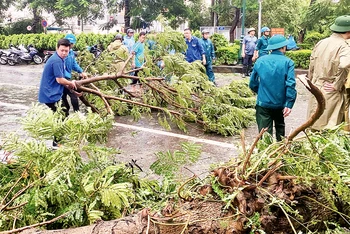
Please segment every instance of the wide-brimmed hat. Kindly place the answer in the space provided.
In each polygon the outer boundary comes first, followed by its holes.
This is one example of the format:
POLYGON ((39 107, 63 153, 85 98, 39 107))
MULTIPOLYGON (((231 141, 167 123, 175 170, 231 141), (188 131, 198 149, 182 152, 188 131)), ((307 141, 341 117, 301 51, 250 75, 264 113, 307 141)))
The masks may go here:
POLYGON ((282 35, 277 34, 277 35, 272 36, 268 41, 268 45, 266 49, 269 50, 274 50, 279 49, 283 47, 288 45, 289 41, 282 35))
POLYGON ((253 28, 248 28, 247 30, 247 34, 248 33, 252 31, 256 31, 255 28, 251 27, 253 28))
POLYGON ((330 27, 331 30, 335 32, 346 32, 350 31, 350 15, 343 15, 345 16, 341 16, 337 18, 336 18, 335 22, 330 27))

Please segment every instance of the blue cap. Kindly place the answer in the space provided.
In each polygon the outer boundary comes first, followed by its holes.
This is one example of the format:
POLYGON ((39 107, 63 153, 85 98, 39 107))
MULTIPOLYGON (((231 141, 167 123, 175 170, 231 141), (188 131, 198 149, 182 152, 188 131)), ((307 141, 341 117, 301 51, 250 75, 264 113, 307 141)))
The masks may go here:
POLYGON ((65 37, 65 39, 68 39, 69 40, 71 44, 76 44, 76 40, 77 42, 75 35, 71 34, 67 34, 65 37))
POLYGON ((270 30, 268 27, 264 27, 261 29, 261 33, 263 33, 267 31, 271 31, 270 30))

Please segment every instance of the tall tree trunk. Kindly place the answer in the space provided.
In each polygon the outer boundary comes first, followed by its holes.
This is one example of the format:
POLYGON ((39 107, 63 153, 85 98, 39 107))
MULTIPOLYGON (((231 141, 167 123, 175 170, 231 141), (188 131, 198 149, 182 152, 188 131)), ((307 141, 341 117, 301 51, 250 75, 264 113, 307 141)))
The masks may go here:
MULTIPOLYGON (((303 41, 304 41, 307 29, 305 28, 304 28, 299 31, 298 40, 299 43, 303 43, 303 41)), ((309 5, 309 9, 311 8, 313 4, 315 4, 317 0, 311 0, 309 5)))
MULTIPOLYGON (((216 14, 215 13, 212 9, 211 12, 211 25, 216 26, 214 25, 215 19, 214 18, 216 14)), ((213 8, 215 4, 215 0, 211 0, 211 7, 213 8)))
POLYGON ((240 20, 240 8, 236 7, 234 7, 235 11, 234 19, 233 19, 230 31, 230 42, 234 42, 235 36, 235 31, 238 24, 240 20))
POLYGON ((40 22, 41 17, 38 12, 38 8, 34 8, 32 9, 33 17, 32 32, 35 33, 39 32, 38 31, 38 28, 37 28, 40 22))
POLYGON ((125 28, 130 28, 130 1, 128 0, 124 0, 124 10, 125 10, 124 14, 124 18, 125 28))

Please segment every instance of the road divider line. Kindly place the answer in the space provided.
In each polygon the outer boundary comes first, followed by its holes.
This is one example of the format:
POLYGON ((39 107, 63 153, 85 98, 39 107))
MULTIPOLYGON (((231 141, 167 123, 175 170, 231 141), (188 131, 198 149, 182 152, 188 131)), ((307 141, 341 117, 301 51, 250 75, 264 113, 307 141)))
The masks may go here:
POLYGON ((236 149, 237 148, 235 145, 223 142, 199 138, 191 136, 173 133, 159 130, 152 129, 136 126, 126 124, 118 123, 114 123, 113 126, 131 129, 134 130, 142 131, 151 133, 161 135, 179 138, 184 139, 195 142, 219 146, 220 147, 236 149))

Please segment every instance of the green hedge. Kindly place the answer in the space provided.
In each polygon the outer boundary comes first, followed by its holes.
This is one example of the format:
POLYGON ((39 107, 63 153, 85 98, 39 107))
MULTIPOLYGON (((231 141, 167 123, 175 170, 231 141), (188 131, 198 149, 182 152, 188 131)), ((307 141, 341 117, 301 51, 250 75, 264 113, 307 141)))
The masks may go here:
POLYGON ((296 69, 297 68, 299 68, 308 69, 310 60, 311 52, 311 50, 298 50, 296 51, 288 51, 286 52, 286 56, 290 58, 294 61, 296 69))
POLYGON ((298 43, 297 45, 300 49, 305 50, 312 50, 314 46, 313 44, 303 43, 298 43))
MULTIPOLYGON (((58 40, 64 37, 67 34, 57 34, 51 34, 19 34, 7 36, 3 35, 0 35, 0 49, 7 49, 11 44, 17 46, 21 44, 26 45, 26 46, 30 44, 34 45, 38 50, 55 50, 56 46, 58 40)), ((85 34, 84 33, 77 35, 77 44, 75 45, 75 49, 80 51, 85 50, 87 46, 90 46, 96 44, 101 44, 105 48, 108 46, 114 37, 114 34, 106 34, 108 35, 100 34, 89 33, 85 34)))
POLYGON ((216 60, 215 65, 224 65, 222 64, 229 65, 236 65, 238 60, 238 55, 240 47, 239 45, 232 45, 228 46, 225 46, 217 48, 216 52, 216 60))

